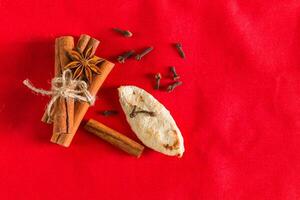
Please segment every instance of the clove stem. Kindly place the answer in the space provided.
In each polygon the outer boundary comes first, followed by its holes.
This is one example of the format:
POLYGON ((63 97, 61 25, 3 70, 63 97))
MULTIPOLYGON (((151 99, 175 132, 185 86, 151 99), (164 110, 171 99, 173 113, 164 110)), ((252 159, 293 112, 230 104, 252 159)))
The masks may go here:
POLYGON ((175 46, 177 49, 180 56, 180 57, 185 58, 185 54, 182 48, 182 44, 180 43, 176 43, 175 46))
POLYGON ((121 34, 126 37, 132 37, 133 34, 128 30, 124 30, 117 28, 113 28, 113 30, 121 34))
POLYGON ((152 46, 147 48, 142 52, 143 53, 137 54, 135 58, 137 59, 135 60, 139 60, 138 61, 142 59, 142 57, 143 57, 154 49, 152 46))
POLYGON ((167 91, 170 92, 171 92, 177 87, 183 84, 182 83, 181 81, 177 81, 167 87, 167 91))
POLYGON ((142 113, 146 114, 152 117, 156 116, 155 112, 143 110, 136 111, 137 107, 136 104, 133 108, 132 112, 130 113, 130 117, 133 118, 137 115, 137 114, 142 113))

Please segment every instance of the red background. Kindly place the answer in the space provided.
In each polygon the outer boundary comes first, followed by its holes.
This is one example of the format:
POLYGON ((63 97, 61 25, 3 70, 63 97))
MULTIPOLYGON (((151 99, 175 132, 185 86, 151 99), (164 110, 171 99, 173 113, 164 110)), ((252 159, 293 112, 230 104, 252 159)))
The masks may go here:
POLYGON ((300 1, 254 1, 234 0, 168 1, 164 0, 150 1, 92 1, 54 0, 42 2, 38 0, 18 1, 0 0, 0 45, 1 85, 0 96, 0 199, 9 199, 195 199, 300 199, 300 151, 299 146, 300 128, 300 1), (118 101, 117 86, 131 84, 139 86, 150 92, 170 110, 184 136, 186 151, 181 159, 166 156, 147 149, 139 160, 114 148, 81 128, 77 133, 70 148, 64 148, 49 142, 52 132, 51 127, 39 122, 49 98, 35 95, 22 85, 23 79, 28 78, 38 87, 47 88, 53 75, 54 55, 54 38, 63 35, 73 35, 77 38, 83 32, 102 40, 96 55, 111 59, 129 49, 139 50, 152 44, 156 49, 140 62, 131 59, 123 65, 117 64, 98 94, 99 98, 95 106, 90 108, 85 118, 92 117, 132 138, 137 139, 127 123, 118 101), (165 85, 172 81, 168 77, 169 65, 175 65, 184 84, 172 93, 153 90, 153 74, 159 72, 165 76, 161 84, 165 85), (124 38, 113 32, 111 27, 119 27, 131 30, 135 35, 131 38, 124 38), (181 59, 171 44, 177 41, 182 42, 187 58, 181 59), (97 113, 106 109, 117 109, 121 113, 117 116, 105 118, 97 113))

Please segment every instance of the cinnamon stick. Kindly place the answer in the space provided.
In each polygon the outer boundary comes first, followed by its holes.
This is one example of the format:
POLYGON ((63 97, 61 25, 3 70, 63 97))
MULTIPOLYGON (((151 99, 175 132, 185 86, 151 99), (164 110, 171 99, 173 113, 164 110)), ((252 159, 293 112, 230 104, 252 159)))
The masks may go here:
MULTIPOLYGON (((91 56, 93 56, 97 48, 100 43, 101 42, 96 39, 92 38, 88 35, 84 34, 81 34, 78 41, 76 46, 77 50, 83 53, 85 51, 90 48, 92 48, 91 56)), ((75 110, 77 110, 80 103, 81 102, 75 102, 75 110)))
MULTIPOLYGON (((59 76, 60 74, 60 69, 59 58, 58 60, 59 56, 59 52, 58 48, 59 46, 58 41, 59 43, 59 38, 56 38, 55 43, 55 57, 54 72, 54 76, 59 76)), ((50 124, 53 122, 53 118, 52 117, 54 113, 54 109, 52 109, 50 114, 49 116, 47 111, 45 111, 41 120, 42 122, 50 124)))
POLYGON ((107 142, 115 146, 131 155, 138 157, 140 157, 143 151, 144 147, 144 146, 134 141, 122 134, 112 129, 97 121, 93 119, 90 119, 86 124, 84 127, 85 129, 86 130, 96 135, 107 142))
MULTIPOLYGON (((100 88, 110 72, 114 66, 114 64, 108 61, 106 61, 101 65, 100 70, 100 75, 95 75, 89 87, 89 91, 92 96, 96 96, 97 93, 100 88)), ((71 136, 74 136, 76 132, 79 127, 82 120, 90 105, 88 103, 84 102, 77 102, 76 105, 74 116, 74 121, 73 125, 72 132, 71 136)))
POLYGON ((90 38, 90 39, 85 49, 85 50, 89 50, 87 49, 92 48, 91 55, 92 57, 95 53, 97 48, 100 43, 97 39, 93 38, 90 38))
MULTIPOLYGON (((60 138, 63 142, 64 146, 67 147, 69 146, 76 132, 79 127, 82 120, 90 105, 88 103, 84 102, 77 102, 75 103, 74 116, 74 120, 72 129, 72 133, 68 135, 68 138, 64 139, 65 138, 60 138)), ((88 88, 89 91, 92 96, 95 96, 110 72, 114 66, 114 64, 106 60, 101 64, 100 69, 100 71, 99 69, 100 74, 95 74, 93 75, 93 79, 88 88)), ((77 44, 77 48, 79 48, 83 50, 81 51, 86 51, 87 49, 92 48, 92 55, 94 54, 99 44, 99 41, 93 38, 90 38, 88 42, 86 44, 87 37, 88 39, 87 35, 83 35, 85 36, 80 36, 81 39, 78 40, 82 41, 77 44)))
POLYGON ((82 53, 85 49, 90 39, 90 36, 85 34, 82 34, 79 39, 76 46, 77 50, 82 53))
POLYGON ((70 142, 69 140, 72 140, 72 135, 71 137, 74 117, 74 99, 71 98, 67 99, 63 98, 59 98, 56 103, 53 124, 53 133, 51 138, 51 142, 67 147, 70 142))
MULTIPOLYGON (((65 50, 69 50, 69 49, 74 47, 74 38, 71 36, 63 36, 59 38, 56 38, 55 43, 55 57, 54 72, 54 76, 59 76, 62 74, 63 68, 60 58, 60 56, 63 56, 63 52, 65 51, 63 49, 65 45, 65 50)), ((53 118, 55 111, 55 109, 52 109, 50 116, 48 114, 46 111, 44 113, 41 120, 42 122, 50 124, 53 123, 53 118)))
POLYGON ((92 48, 91 56, 93 56, 94 55, 97 48, 100 43, 100 41, 94 38, 92 38, 88 35, 84 34, 82 34, 79 39, 77 43, 76 47, 78 51, 83 52, 90 48, 92 48))
MULTIPOLYGON (((70 46, 66 49, 69 51, 72 45, 74 48, 74 38, 71 36, 62 36, 64 37, 56 38, 55 45, 55 63, 54 72, 55 76, 59 76, 62 74, 63 68, 67 63, 63 63, 60 61, 60 57, 64 51, 59 49, 61 45, 59 43, 59 41, 61 41, 60 43, 69 43, 69 41, 71 46, 70 46)), ((76 47, 76 48, 79 52, 83 52, 89 48, 92 48, 92 54, 93 56, 100 42, 93 38, 92 39, 89 35, 83 34, 79 37, 76 47)), ((50 124, 53 123, 53 117, 50 117, 54 115, 55 109, 52 109, 51 115, 49 116, 48 116, 47 112, 44 112, 44 114, 41 120, 42 122, 50 124)))
MULTIPOLYGON (((73 121, 74 117, 74 99, 68 98, 60 97, 55 104, 53 116, 53 133, 51 138, 51 142, 59 144, 63 146, 67 146, 69 140, 73 138, 69 136, 72 134, 73 121)), ((71 61, 66 53, 74 48, 74 41, 73 37, 69 36, 65 36, 63 37, 57 38, 55 44, 56 48, 55 61, 55 75, 61 75, 65 65, 71 61)))

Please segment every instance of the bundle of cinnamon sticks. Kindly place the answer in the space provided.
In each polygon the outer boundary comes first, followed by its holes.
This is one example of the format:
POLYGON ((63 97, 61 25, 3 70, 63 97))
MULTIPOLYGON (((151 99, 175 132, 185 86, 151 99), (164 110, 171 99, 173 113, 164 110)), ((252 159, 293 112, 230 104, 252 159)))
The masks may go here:
MULTIPOLYGON (((59 97, 59 98, 55 103, 54 107, 51 111, 50 116, 46 111, 42 117, 42 121, 46 123, 53 123, 53 133, 51 138, 51 142, 58 144, 65 147, 69 146, 82 120, 90 105, 86 102, 76 101, 72 98, 59 97)), ((72 60, 70 58, 67 53, 74 49, 79 52, 83 53, 88 50, 90 51, 91 55, 94 55, 98 46, 100 42, 96 39, 89 36, 89 35, 84 34, 80 36, 80 37, 75 47, 74 43, 74 38, 71 36, 63 36, 55 39, 55 64, 54 71, 56 77, 61 76, 65 66, 72 60)), ((93 74, 93 79, 88 85, 88 90, 91 95, 95 96, 102 85, 106 78, 113 68, 114 64, 106 60, 100 64, 102 65, 99 69, 100 74, 93 74)))

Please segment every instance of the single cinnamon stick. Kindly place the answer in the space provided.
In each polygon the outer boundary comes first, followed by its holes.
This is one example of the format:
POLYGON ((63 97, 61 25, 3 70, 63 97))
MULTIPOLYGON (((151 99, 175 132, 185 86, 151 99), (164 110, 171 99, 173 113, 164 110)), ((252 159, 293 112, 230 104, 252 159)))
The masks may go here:
MULTIPOLYGON (((88 35, 84 34, 81 34, 77 43, 76 47, 78 51, 83 52, 89 49, 90 48, 92 48, 91 56, 93 56, 96 50, 100 43, 101 42, 94 38, 92 38, 88 35)), ((79 107, 80 102, 75 102, 75 110, 78 110, 78 105, 79 107)))
MULTIPOLYGON (((54 76, 59 76, 60 74, 60 70, 61 72, 60 68, 59 53, 59 49, 58 51, 59 45, 59 38, 56 38, 55 43, 55 57, 54 72, 54 76)), ((52 109, 50 115, 48 115, 47 111, 45 111, 41 120, 42 122, 50 124, 53 122, 53 118, 50 116, 53 116, 54 112, 54 109, 52 109)))
MULTIPOLYGON (((100 68, 100 75, 94 75, 93 79, 90 85, 88 90, 92 96, 96 96, 97 93, 100 88, 110 72, 114 66, 114 64, 108 61, 104 61, 100 68)), ((80 125, 81 122, 90 105, 88 103, 84 102, 77 102, 76 105, 74 116, 74 121, 72 131, 71 137, 73 137, 75 134, 80 125)))
POLYGON ((86 130, 96 135, 107 142, 115 146, 131 155, 138 157, 140 157, 143 151, 144 147, 144 146, 134 141, 122 134, 112 129, 97 121, 93 119, 90 119, 86 124, 84 127, 85 129, 86 130))
MULTIPOLYGON (((51 142, 56 143, 63 146, 65 146, 70 143, 68 142, 71 134, 72 134, 73 121, 74 117, 74 98, 67 98, 61 97, 56 101, 55 105, 53 117, 53 133, 51 138, 51 142)), ((69 36, 65 36, 56 39, 56 43, 55 44, 57 51, 55 59, 55 74, 60 75, 62 74, 65 65, 71 61, 66 53, 74 48, 74 41, 73 37, 69 36)))
POLYGON ((91 55, 92 57, 95 53, 97 48, 100 43, 97 39, 93 38, 90 38, 90 39, 85 49, 85 50, 89 50, 87 49, 92 48, 91 55))
POLYGON ((66 147, 70 142, 69 140, 72 140, 72 135, 71 137, 74 117, 74 99, 72 98, 67 99, 63 98, 59 98, 56 103, 53 124, 53 133, 51 138, 51 142, 61 145, 66 147))
POLYGON ((89 35, 83 34, 82 34, 79 39, 76 46, 77 50, 81 52, 82 53, 85 49, 91 37, 89 35))
MULTIPOLYGON (((61 56, 65 56, 64 54, 64 50, 61 48, 65 48, 65 50, 69 50, 73 45, 74 48, 74 38, 71 36, 63 36, 59 38, 56 38, 55 43, 55 57, 54 72, 54 76, 59 76, 62 74, 63 68, 62 64, 66 64, 62 63, 61 62, 60 58, 61 56), (66 47, 63 47, 64 46, 66 47)), ((53 118, 55 111, 55 109, 52 109, 51 112, 50 117, 46 111, 45 111, 43 116, 41 120, 42 122, 50 124, 53 123, 53 118)))

